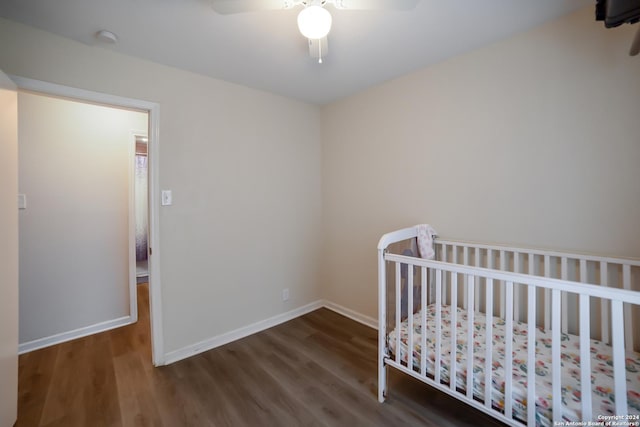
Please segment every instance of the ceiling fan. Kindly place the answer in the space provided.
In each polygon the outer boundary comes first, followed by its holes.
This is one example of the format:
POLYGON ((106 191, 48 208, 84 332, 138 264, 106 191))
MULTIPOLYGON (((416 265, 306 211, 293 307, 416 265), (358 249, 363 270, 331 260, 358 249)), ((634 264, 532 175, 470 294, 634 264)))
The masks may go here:
MULTIPOLYGON (((640 23, 640 5, 640 0, 596 0, 596 21, 604 21, 605 27, 610 28, 617 27, 625 23, 634 24, 640 23)), ((630 56, 637 56, 640 52, 640 24, 635 35, 629 52, 630 56)))
POLYGON ((289 9, 300 6, 302 7, 297 19, 300 32, 308 39, 310 56, 317 58, 319 63, 322 63, 322 55, 327 53, 328 49, 327 36, 331 28, 332 18, 328 10, 323 7, 329 3, 337 9, 354 10, 409 10, 414 8, 420 0, 212 0, 212 7, 218 13, 223 15, 265 10, 289 9))

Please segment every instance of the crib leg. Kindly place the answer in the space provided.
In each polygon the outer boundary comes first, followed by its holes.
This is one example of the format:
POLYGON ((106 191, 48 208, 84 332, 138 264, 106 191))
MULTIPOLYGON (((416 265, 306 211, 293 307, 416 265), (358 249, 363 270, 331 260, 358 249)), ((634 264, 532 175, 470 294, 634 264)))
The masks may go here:
POLYGON ((381 404, 384 402, 387 394, 387 375, 388 367, 385 365, 383 360, 381 360, 379 365, 378 374, 378 400, 381 404))

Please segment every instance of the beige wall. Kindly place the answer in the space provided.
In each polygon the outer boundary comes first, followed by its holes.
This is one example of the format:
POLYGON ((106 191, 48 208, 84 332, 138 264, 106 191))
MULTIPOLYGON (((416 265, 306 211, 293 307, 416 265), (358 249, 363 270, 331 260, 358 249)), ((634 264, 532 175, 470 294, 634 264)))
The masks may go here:
POLYGON ((174 206, 162 207, 160 212, 161 268, 165 352, 169 352, 290 310, 319 298, 317 286, 321 210, 320 115, 319 108, 278 96, 114 53, 108 50, 84 45, 5 20, 0 20, 0 66, 8 73, 84 89, 160 103, 160 188, 173 190, 174 206), (290 288, 290 301, 281 302, 281 288, 290 288))
POLYGON ((321 296, 365 315, 376 316, 376 241, 385 231, 429 221, 446 237, 502 242, 640 257, 640 185, 640 145, 637 138, 637 113, 640 109, 640 60, 625 56, 634 28, 602 29, 589 8, 536 30, 397 79, 319 110, 281 97, 86 46, 6 21, 0 21, 0 66, 14 74, 76 87, 158 102, 161 106, 160 187, 174 190, 174 206, 161 208, 163 302, 166 351, 171 351, 304 304, 321 296), (291 302, 282 304, 279 293, 284 286, 291 288, 291 302), (322 257, 318 243, 323 235, 322 257))
POLYGON ((325 244, 322 281, 323 297, 369 316, 377 316, 376 242, 383 233, 419 223, 430 222, 444 237, 480 241, 499 242, 640 257, 640 60, 627 55, 635 28, 628 26, 609 31, 594 21, 591 7, 532 31, 392 81, 323 108, 323 207, 325 244))
POLYGON ((18 224, 17 203, 18 173, 17 140, 18 136, 17 97, 15 86, 1 70, 0 73, 0 264, 0 427, 9 427, 13 425, 17 417, 18 351, 18 224))
POLYGON ((133 167, 133 131, 147 131, 147 113, 114 108, 28 93, 19 93, 19 192, 27 197, 27 208, 19 211, 20 262, 20 344, 130 316, 129 288, 129 201, 133 167))

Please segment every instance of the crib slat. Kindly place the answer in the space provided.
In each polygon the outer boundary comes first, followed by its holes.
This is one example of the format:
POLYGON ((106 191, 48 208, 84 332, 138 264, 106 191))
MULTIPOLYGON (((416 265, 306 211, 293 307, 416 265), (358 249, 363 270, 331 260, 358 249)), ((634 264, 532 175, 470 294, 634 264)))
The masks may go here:
POLYGON ((426 294, 427 284, 427 267, 421 267, 421 338, 421 349, 420 368, 422 376, 426 376, 426 355, 427 351, 426 346, 426 339, 428 330, 427 327, 427 298, 426 294))
POLYGON ((552 289, 552 325, 551 329, 552 337, 552 401, 553 409, 552 414, 554 423, 560 423, 562 419, 562 407, 561 384, 561 345, 560 341, 561 337, 561 300, 562 294, 560 290, 552 289))
MULTIPOLYGON (((601 341, 607 344, 610 344, 610 338, 609 333, 610 329, 609 324, 609 301, 601 299, 600 301, 601 307, 601 341)), ((600 286, 607 286, 608 282, 608 263, 604 261, 601 261, 600 266, 600 286)))
MULTIPOLYGON (((468 309, 468 291, 467 286, 463 286, 463 307, 464 309, 468 309)), ((469 260, 468 247, 464 245, 463 250, 463 265, 467 266, 468 264, 469 266, 469 260)))
POLYGON ((580 264, 580 282, 584 283, 588 283, 589 281, 587 275, 587 263, 586 259, 580 259, 579 266, 580 264))
MULTIPOLYGON (((625 324, 629 326, 625 330, 625 340, 627 348, 633 349, 633 331, 630 326, 632 321, 632 308, 631 304, 624 304, 624 318, 625 324)), ((629 264, 623 264, 623 288, 631 291, 631 270, 629 264)))
POLYGON ((449 377, 450 375, 450 388, 453 392, 456 390, 457 380, 457 359, 456 361, 457 353, 457 280, 458 276, 456 273, 452 273, 451 278, 451 295, 450 299, 451 321, 451 345, 450 368, 449 377))
MULTIPOLYGON (((520 286, 517 284, 515 284, 513 289, 515 302, 514 307, 514 319, 518 321, 520 320, 520 295, 519 290, 520 286)), ((513 253, 514 259, 514 272, 520 273, 520 255, 517 251, 513 253)))
POLYGON ((585 294, 580 294, 579 299, 580 325, 579 327, 580 349, 581 390, 582 420, 593 420, 592 413, 591 378, 590 333, 590 301, 589 296, 585 294))
MULTIPOLYGON (((568 333, 568 297, 566 293, 563 293, 562 296, 562 325, 561 323, 563 333, 568 333)), ((561 257, 561 279, 567 280, 568 276, 568 259, 565 257, 561 257)))
POLYGON ((448 283, 447 276, 446 272, 443 272, 442 283, 442 304, 447 305, 445 304, 450 304, 450 300, 448 303, 449 294, 447 292, 448 287, 449 288, 450 284, 448 283))
POLYGON ((441 244, 441 258, 440 256, 441 261, 446 262, 447 262, 447 245, 445 244, 441 244))
POLYGON ((452 263, 457 264, 458 262, 458 247, 456 246, 452 246, 452 263))
POLYGON ((466 394, 469 399, 473 399, 473 356, 474 342, 473 338, 474 326, 474 311, 473 302, 474 300, 475 276, 467 276, 467 286, 464 287, 469 289, 468 296, 468 304, 469 306, 467 312, 468 319, 467 342, 467 363, 466 378, 467 382, 466 387, 466 394))
MULTIPOLYGON (((535 387, 535 368, 536 364, 535 355, 536 329, 536 287, 529 285, 528 288, 528 305, 527 336, 527 351, 528 355, 527 360, 527 426, 535 426, 535 387)), ((530 262, 530 272, 531 270, 531 260, 530 262)))
POLYGON ((413 335, 414 333, 413 316, 413 265, 407 265, 407 315, 408 331, 407 354, 407 367, 413 370, 413 350, 414 346, 413 335))
POLYGON ((504 392, 505 400, 505 416, 511 420, 513 415, 512 410, 513 397, 512 392, 512 384, 513 370, 512 366, 513 358, 513 353, 512 349, 513 345, 514 300, 514 283, 510 281, 506 281, 506 309, 505 342, 505 359, 504 374, 505 388, 504 392))
MULTIPOLYGON (((433 304, 434 302, 434 285, 433 280, 428 280, 428 289, 427 300, 427 304, 433 304)), ((428 270, 429 276, 427 277, 432 277, 433 272, 432 270, 428 270)))
MULTIPOLYGON (((535 256, 533 253, 529 253, 528 256, 528 274, 533 275, 535 275, 535 266, 534 264, 535 260, 535 256)), ((537 317, 537 313, 534 313, 534 324, 537 317)))
MULTIPOLYGON (((544 294, 544 329, 549 330, 551 326, 551 289, 545 289, 544 294)), ((544 255, 544 277, 550 277, 550 255, 544 255)))
POLYGON ((395 264, 395 295, 396 299, 395 310, 395 330, 396 332, 395 361, 400 364, 401 342, 401 335, 400 331, 401 323, 401 263, 397 262, 395 264))
MULTIPOLYGON (((500 316, 503 320, 505 317, 505 292, 504 283, 505 282, 501 281, 502 285, 500 288, 500 316)), ((503 271, 507 271, 506 263, 505 258, 505 251, 501 250, 499 258, 499 270, 503 271)))
MULTIPOLYGON (((582 419, 587 420, 592 419, 591 374, 590 345, 590 315, 589 296, 582 293, 579 297, 579 330, 580 348, 581 392, 582 419)), ((588 283, 587 270, 587 261, 581 258, 579 262, 580 274, 579 280, 584 283, 588 283)))
POLYGON ((492 326, 493 315, 492 317, 493 309, 493 279, 488 278, 486 282, 486 312, 485 355, 485 379, 484 402, 485 407, 492 409, 492 353, 493 337, 492 326))
POLYGON ((442 293, 441 285, 442 281, 442 270, 436 270, 436 311, 435 350, 434 379, 436 383, 440 384, 441 372, 441 330, 442 314, 441 316, 442 305, 441 301, 442 293))
MULTIPOLYGON (((493 249, 489 248, 488 250, 487 248, 487 264, 486 262, 487 268, 492 269, 494 268, 494 258, 493 249)), ((491 315, 493 318, 493 312, 492 310, 491 315)), ((492 307, 494 302, 492 300, 492 307)))
MULTIPOLYGON (((482 278, 478 278, 477 285, 478 287, 477 292, 474 292, 475 296, 474 301, 475 310, 479 310, 480 304, 480 289, 479 287, 482 280, 482 278)), ((476 246, 475 251, 475 264, 477 267, 481 267, 481 257, 480 248, 476 246)))
POLYGON ((615 407, 615 414, 621 416, 627 416, 627 408, 625 355, 624 350, 624 335, 623 302, 616 300, 612 300, 611 303, 613 359, 614 379, 615 407))
MULTIPOLYGON (((445 274, 442 278, 443 289, 445 292, 443 295, 443 304, 446 304, 447 296, 446 291, 447 287, 446 272, 445 274)), ((443 250, 442 259, 443 262, 446 262, 447 256, 446 252, 447 251, 443 250)), ((443 245, 443 248, 447 246, 445 245, 443 245)))

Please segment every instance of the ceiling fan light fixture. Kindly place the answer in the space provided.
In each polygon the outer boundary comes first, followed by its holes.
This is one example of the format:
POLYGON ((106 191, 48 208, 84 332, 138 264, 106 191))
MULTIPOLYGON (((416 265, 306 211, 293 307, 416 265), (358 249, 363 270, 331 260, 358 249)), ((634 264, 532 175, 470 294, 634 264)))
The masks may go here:
POLYGON ((327 36, 331 28, 332 22, 331 14, 327 10, 320 6, 312 5, 303 9, 299 14, 297 19, 300 32, 309 39, 321 39, 327 36))

